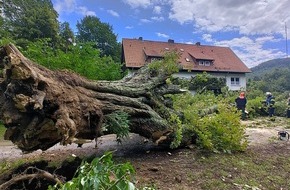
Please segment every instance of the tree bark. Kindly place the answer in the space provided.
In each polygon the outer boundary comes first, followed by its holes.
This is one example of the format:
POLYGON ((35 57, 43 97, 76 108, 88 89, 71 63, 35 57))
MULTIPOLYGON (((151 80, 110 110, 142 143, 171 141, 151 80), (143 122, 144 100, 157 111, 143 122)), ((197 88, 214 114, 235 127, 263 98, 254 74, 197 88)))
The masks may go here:
POLYGON ((10 140, 23 151, 33 151, 39 149, 45 150, 60 142, 63 145, 72 143, 75 138, 92 139, 103 135, 102 128, 103 122, 107 115, 117 111, 122 111, 128 113, 130 124, 130 132, 152 139, 154 141, 168 145, 173 141, 175 129, 168 121, 170 114, 174 112, 166 102, 164 95, 168 94, 183 93, 177 86, 171 86, 166 84, 166 80, 169 76, 161 72, 152 72, 146 67, 139 70, 137 74, 118 81, 92 81, 84 78, 75 73, 66 70, 58 71, 52 71, 37 64, 22 55, 20 51, 12 44, 0 47, 0 66, 2 70, 0 81, 0 103, 1 109, 0 116, 3 123, 7 129, 5 133, 5 139, 10 140))

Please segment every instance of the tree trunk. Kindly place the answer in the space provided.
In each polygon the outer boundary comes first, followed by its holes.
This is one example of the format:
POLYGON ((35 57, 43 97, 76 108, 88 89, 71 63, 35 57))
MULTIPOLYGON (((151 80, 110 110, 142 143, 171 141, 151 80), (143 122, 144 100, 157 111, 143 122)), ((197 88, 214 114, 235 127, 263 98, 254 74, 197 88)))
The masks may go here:
POLYGON ((173 141, 175 129, 168 121, 169 115, 175 111, 166 105, 166 99, 163 95, 183 92, 176 86, 170 86, 166 84, 166 80, 169 76, 163 73, 153 72, 146 67, 139 70, 137 74, 123 79, 119 81, 91 81, 69 71, 52 71, 37 64, 24 57, 14 45, 11 44, 6 46, 0 47, 0 66, 2 70, 0 81, 1 86, 0 93, 0 103, 1 109, 0 116, 6 128, 5 139, 10 140, 23 151, 33 151, 39 149, 45 150, 60 142, 64 145, 72 143, 75 138, 92 139, 102 135, 102 125, 104 120, 108 115, 117 111, 121 111, 126 112, 129 116, 129 120, 130 132, 146 137, 163 144, 168 145, 173 141))

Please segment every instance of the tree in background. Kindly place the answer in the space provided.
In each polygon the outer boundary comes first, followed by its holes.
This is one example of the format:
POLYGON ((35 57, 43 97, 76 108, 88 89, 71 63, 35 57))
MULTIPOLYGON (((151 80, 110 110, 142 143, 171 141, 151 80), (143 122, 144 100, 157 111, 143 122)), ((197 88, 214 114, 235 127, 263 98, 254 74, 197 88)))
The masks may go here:
POLYGON ((74 43, 75 39, 74 33, 70 27, 69 23, 67 22, 63 22, 65 23, 61 23, 60 26, 59 34, 60 36, 60 44, 63 45, 64 45, 65 52, 67 53, 67 52, 69 45, 74 43))
POLYGON ((34 42, 29 42, 26 46, 30 48, 20 48, 23 54, 33 60, 50 69, 55 70, 68 69, 77 73, 90 79, 99 80, 117 80, 121 79, 124 75, 122 68, 122 64, 114 62, 110 56, 105 56, 101 57, 99 49, 94 48, 94 44, 88 42, 74 46, 70 43, 68 46, 69 51, 65 52, 60 49, 55 49, 51 47, 49 39, 40 39, 34 42))
POLYGON ((100 49, 101 51, 101 55, 104 56, 108 56, 110 55, 113 59, 114 61, 119 62, 120 60, 121 50, 121 46, 117 41, 117 35, 114 34, 112 26, 107 23, 104 23, 100 21, 100 19, 94 16, 85 16, 81 21, 77 23, 77 27, 78 31, 77 40, 79 42, 91 42, 95 43, 96 47, 100 49))
POLYGON ((24 39, 29 41, 33 41, 40 38, 51 38, 54 42, 57 40, 58 36, 59 25, 57 20, 58 14, 53 8, 53 4, 52 4, 51 0, 16 0, 4 0, 0 5, 0 10, 2 10, 2 18, 4 21, 4 30, 9 31, 13 39, 24 39))

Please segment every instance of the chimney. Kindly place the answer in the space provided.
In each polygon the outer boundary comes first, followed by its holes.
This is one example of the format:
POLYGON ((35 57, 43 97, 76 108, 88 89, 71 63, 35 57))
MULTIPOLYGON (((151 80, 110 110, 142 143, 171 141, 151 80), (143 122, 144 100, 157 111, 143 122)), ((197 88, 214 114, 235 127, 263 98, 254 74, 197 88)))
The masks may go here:
POLYGON ((196 42, 196 44, 194 45, 200 46, 202 44, 200 42, 196 42))
POLYGON ((168 43, 174 43, 174 40, 172 39, 168 39, 168 43))
POLYGON ((143 38, 144 37, 139 37, 139 41, 140 39, 142 42, 143 38))

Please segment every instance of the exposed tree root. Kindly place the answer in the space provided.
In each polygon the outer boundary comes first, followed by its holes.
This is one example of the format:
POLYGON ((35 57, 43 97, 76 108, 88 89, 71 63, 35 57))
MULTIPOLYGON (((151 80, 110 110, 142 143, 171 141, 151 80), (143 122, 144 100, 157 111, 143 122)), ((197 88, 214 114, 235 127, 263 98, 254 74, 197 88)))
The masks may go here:
POLYGON ((93 139, 103 135, 102 126, 106 116, 117 111, 125 112, 129 115, 130 127, 130 132, 149 138, 161 144, 170 145, 174 137, 175 128, 174 124, 168 122, 171 114, 175 112, 166 103, 164 95, 169 94, 184 93, 176 86, 166 84, 166 80, 169 76, 163 73, 152 72, 146 67, 140 69, 138 73, 130 77, 125 78, 119 81, 94 81, 88 80, 74 73, 67 71, 52 71, 39 65, 34 63, 22 55, 14 45, 11 44, 0 48, 0 67, 2 71, 0 78, 0 116, 6 128, 5 139, 10 140, 23 151, 33 151, 39 149, 45 150, 60 142, 64 145, 72 143, 75 138, 88 139, 93 139))
POLYGON ((25 181, 29 181, 29 183, 33 180, 37 179, 41 180, 45 180, 50 181, 55 184, 62 184, 64 181, 58 178, 57 176, 50 173, 44 170, 39 169, 35 167, 28 167, 24 172, 15 176, 8 181, 0 185, 0 190, 5 190, 10 189, 11 186, 25 181))

